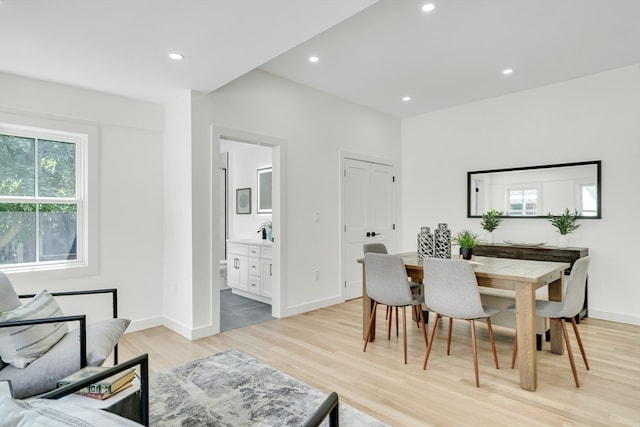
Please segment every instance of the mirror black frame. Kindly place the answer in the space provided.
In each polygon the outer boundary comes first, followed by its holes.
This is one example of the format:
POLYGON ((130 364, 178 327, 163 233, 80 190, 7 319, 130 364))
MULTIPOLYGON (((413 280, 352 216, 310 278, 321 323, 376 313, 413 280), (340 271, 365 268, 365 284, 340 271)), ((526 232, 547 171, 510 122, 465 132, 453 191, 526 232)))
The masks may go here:
MULTIPOLYGON (((567 167, 589 165, 596 165, 597 195, 597 215, 591 216, 577 216, 581 219, 601 219, 602 215, 601 200, 602 183, 601 178, 601 160, 589 161, 569 163, 546 165, 531 166, 512 168, 472 171, 467 172, 467 218, 481 218, 483 215, 471 215, 472 175, 476 174, 504 172, 545 169, 567 167)), ((528 218, 548 218, 548 215, 538 215, 534 216, 505 216, 502 218, 515 218, 519 219, 528 218)))

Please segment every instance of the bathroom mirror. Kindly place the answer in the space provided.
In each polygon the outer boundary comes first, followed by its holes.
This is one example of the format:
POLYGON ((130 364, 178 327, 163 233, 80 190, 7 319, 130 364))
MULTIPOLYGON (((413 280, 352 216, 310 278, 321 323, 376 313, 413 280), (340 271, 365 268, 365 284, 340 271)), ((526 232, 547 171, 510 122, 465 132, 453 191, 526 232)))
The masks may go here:
POLYGON ((265 168, 261 168, 257 170, 257 213, 259 214, 272 213, 272 167, 267 167, 265 168))
POLYGON ((581 218, 601 218, 601 161, 582 162, 524 167, 476 171, 467 172, 467 218, 480 218, 483 213, 492 208, 503 213, 503 216, 511 218, 538 218, 547 217, 549 213, 554 215, 562 213, 567 207, 570 211, 578 210, 581 218))

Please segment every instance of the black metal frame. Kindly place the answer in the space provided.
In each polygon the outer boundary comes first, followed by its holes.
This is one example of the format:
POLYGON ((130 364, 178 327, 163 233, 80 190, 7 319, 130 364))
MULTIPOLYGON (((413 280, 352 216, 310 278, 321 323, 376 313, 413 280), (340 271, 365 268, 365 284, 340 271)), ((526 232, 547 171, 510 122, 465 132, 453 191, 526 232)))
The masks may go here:
POLYGON ((337 392, 332 392, 325 400, 312 416, 312 417, 305 422, 304 427, 317 427, 329 416, 329 427, 335 427, 339 426, 339 400, 337 392))
MULTIPOLYGON (((0 323, 0 328, 25 325, 43 324, 70 321, 80 321, 80 355, 81 369, 87 365, 86 348, 86 315, 76 315, 74 316, 67 316, 43 319, 35 319, 0 323)), ((112 293, 112 311, 114 320, 118 316, 117 305, 117 288, 106 288, 101 289, 77 291, 51 292, 52 297, 65 296, 73 296, 112 293)), ((117 343, 114 347, 114 365, 118 365, 118 348, 117 343)), ((20 298, 33 298, 37 294, 23 294, 17 296, 20 298)))
MULTIPOLYGON (((597 216, 578 216, 578 219, 602 219, 602 205, 601 201, 602 185, 602 178, 601 176, 602 160, 596 160, 594 161, 587 161, 568 163, 544 165, 509 168, 487 170, 467 171, 467 218, 481 218, 482 214, 471 215, 471 196, 472 192, 471 183, 471 177, 475 174, 488 173, 533 170, 577 166, 590 165, 596 165, 596 179, 598 184, 597 193, 597 216)), ((548 215, 538 215, 534 216, 504 216, 501 218, 516 219, 548 218, 548 215)))
POLYGON ((57 399, 73 393, 94 383, 130 368, 140 366, 140 423, 146 426, 149 426, 149 387, 148 354, 145 353, 114 366, 92 376, 38 396, 39 398, 52 399, 57 399))
POLYGON ((73 321, 79 321, 80 337, 80 356, 81 368, 87 366, 86 345, 86 315, 77 315, 75 316, 67 316, 43 319, 35 319, 16 321, 0 322, 0 328, 4 328, 11 327, 29 325, 43 324, 64 322, 73 321))

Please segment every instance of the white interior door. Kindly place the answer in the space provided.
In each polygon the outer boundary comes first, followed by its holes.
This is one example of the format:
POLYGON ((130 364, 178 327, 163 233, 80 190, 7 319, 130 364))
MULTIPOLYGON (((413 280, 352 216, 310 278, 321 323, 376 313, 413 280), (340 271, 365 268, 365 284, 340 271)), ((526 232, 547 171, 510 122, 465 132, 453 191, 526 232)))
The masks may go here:
POLYGON ((352 159, 345 159, 345 167, 343 179, 344 211, 343 268, 344 276, 345 300, 362 297, 362 267, 356 260, 363 257, 363 244, 370 242, 383 242, 391 253, 394 249, 394 211, 393 207, 394 193, 394 185, 393 166, 352 159))

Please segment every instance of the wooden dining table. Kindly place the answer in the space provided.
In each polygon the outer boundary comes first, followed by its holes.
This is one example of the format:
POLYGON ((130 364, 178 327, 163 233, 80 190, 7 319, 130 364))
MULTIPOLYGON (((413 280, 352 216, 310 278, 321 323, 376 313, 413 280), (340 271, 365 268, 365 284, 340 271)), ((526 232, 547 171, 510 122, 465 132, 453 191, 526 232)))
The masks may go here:
MULTIPOLYGON (((485 257, 473 257, 474 269, 479 286, 512 291, 515 293, 516 309, 516 325, 518 345, 517 362, 521 388, 534 392, 537 387, 537 362, 536 355, 535 306, 536 290, 548 285, 548 298, 552 301, 561 301, 563 296, 563 283, 564 271, 570 267, 569 263, 485 257)), ((414 252, 398 254, 403 260, 409 277, 413 282, 422 283, 424 276, 422 260, 414 252)), ((362 316, 363 338, 365 340, 373 303, 366 293, 366 279, 363 258, 357 261, 363 264, 362 277, 363 299, 363 312, 362 316)), ((550 322, 551 349, 552 353, 563 354, 563 346, 561 326, 554 322, 550 322)), ((375 325, 373 326, 370 341, 375 340, 375 325)))

